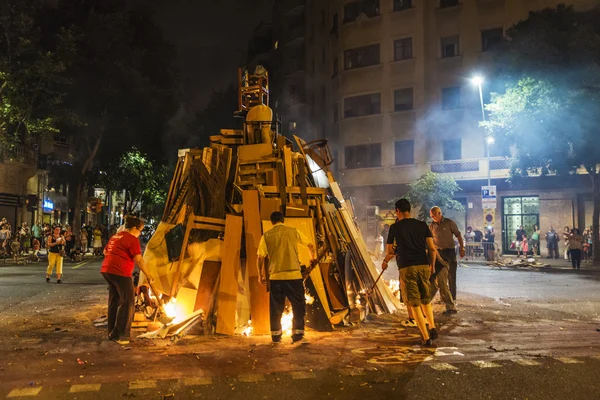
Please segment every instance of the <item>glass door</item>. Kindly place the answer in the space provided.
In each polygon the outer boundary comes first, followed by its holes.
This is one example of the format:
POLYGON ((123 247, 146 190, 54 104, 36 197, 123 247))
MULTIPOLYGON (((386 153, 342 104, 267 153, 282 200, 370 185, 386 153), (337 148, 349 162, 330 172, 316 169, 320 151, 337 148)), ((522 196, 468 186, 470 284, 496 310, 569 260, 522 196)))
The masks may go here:
POLYGON ((503 254, 516 254, 516 251, 511 249, 511 245, 516 239, 516 232, 522 224, 529 238, 532 236, 534 224, 539 226, 539 197, 534 196, 528 197, 505 197, 502 199, 503 213, 502 225, 503 243, 503 254))

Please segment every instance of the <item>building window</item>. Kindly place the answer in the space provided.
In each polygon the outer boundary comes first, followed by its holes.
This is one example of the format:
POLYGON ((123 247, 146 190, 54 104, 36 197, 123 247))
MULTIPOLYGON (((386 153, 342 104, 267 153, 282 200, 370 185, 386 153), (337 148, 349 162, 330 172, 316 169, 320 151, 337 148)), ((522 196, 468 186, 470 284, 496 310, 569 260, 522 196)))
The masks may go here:
POLYGON ((462 158, 461 143, 461 139, 455 139, 451 140, 443 140, 443 157, 445 161, 450 160, 459 160, 462 158))
POLYGON ((483 30, 481 33, 482 47, 482 51, 487 51, 491 48, 501 43, 503 35, 503 28, 495 28, 493 29, 483 30))
POLYGON ((442 89, 442 109, 453 109, 460 108, 461 101, 460 100, 460 87, 453 87, 447 88, 442 89))
POLYGON ((405 39, 394 40, 394 61, 409 59, 413 58, 412 49, 412 38, 403 38, 405 39))
POLYGON ((339 17, 338 13, 335 13, 332 19, 332 23, 331 34, 335 34, 338 32, 339 22, 339 17))
POLYGON ((339 65, 338 67, 339 62, 337 56, 335 59, 334 57, 332 68, 332 77, 336 77, 338 75, 339 71, 339 65))
POLYGON ((380 15, 379 4, 379 0, 358 0, 348 3, 344 6, 344 18, 343 22, 347 23, 355 21, 360 15, 364 13, 367 17, 371 18, 380 15))
POLYGON ((399 89, 394 91, 394 111, 400 111, 409 110, 413 109, 413 88, 407 88, 403 89, 399 89))
POLYGON ((368 168, 381 167, 381 143, 374 143, 374 144, 351 146, 345 147, 345 165, 347 169, 368 168))
POLYGON ((414 140, 407 140, 405 141, 395 141, 395 165, 410 165, 414 164, 414 140))
POLYGON ((440 8, 444 8, 449 7, 456 6, 459 4, 459 0, 440 0, 440 8))
POLYGON ((400 11, 412 8, 412 0, 394 0, 393 3, 393 11, 400 11))
POLYGON ((445 37, 441 39, 441 52, 442 58, 454 57, 459 55, 459 35, 453 35, 451 36, 445 37))
POLYGON ((380 47, 379 43, 374 45, 370 45, 348 50, 344 52, 344 66, 345 70, 347 70, 369 66, 376 65, 380 63, 380 47))
POLYGON ((347 118, 363 116, 379 114, 380 112, 380 93, 373 93, 375 94, 360 95, 344 99, 344 118, 347 118))
POLYGON ((336 102, 333 106, 333 123, 337 123, 339 119, 339 104, 337 103, 336 102))

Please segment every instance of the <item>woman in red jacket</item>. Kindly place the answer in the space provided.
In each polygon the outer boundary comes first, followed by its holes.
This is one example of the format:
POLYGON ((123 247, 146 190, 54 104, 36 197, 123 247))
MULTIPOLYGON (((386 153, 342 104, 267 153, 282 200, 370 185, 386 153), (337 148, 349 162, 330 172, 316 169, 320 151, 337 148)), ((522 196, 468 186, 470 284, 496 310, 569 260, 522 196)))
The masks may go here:
POLYGON ((104 251, 105 258, 102 265, 101 273, 109 285, 108 314, 108 338, 122 345, 129 344, 130 331, 134 313, 134 288, 132 274, 136 263, 149 280, 151 280, 141 253, 140 243, 138 238, 142 231, 144 224, 140 218, 134 217, 128 217, 125 224, 125 230, 113 236, 108 243, 104 251))

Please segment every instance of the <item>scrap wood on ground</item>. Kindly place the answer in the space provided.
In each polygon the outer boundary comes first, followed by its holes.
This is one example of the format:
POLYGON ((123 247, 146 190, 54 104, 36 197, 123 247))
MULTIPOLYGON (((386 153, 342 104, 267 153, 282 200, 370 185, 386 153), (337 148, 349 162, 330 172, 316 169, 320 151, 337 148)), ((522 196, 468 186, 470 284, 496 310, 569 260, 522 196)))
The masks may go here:
MULTIPOLYGON (((250 325, 254 334, 269 334, 269 296, 266 288, 258 283, 256 254, 260 238, 271 226, 269 215, 278 210, 285 215, 287 225, 295 227, 305 234, 314 244, 319 260, 306 271, 307 326, 320 330, 331 330, 333 325, 358 323, 369 313, 396 313, 401 307, 400 302, 379 276, 357 224, 351 203, 345 199, 329 168, 333 161, 326 139, 307 143, 296 135, 293 142, 279 133, 280 123, 268 106, 268 73, 258 68, 255 74, 239 71, 239 109, 235 114, 243 118, 241 129, 222 129, 220 135, 211 136, 211 145, 202 149, 184 149, 179 151, 176 169, 169 190, 161 222, 146 248, 144 257, 153 280, 149 296, 163 299, 165 311, 175 320, 156 331, 143 335, 149 337, 165 337, 170 334, 180 337, 191 328, 180 329, 184 321, 202 325, 204 333, 233 334, 241 329, 247 332, 250 325)), ((306 268, 310 263, 308 251, 300 249, 299 259, 306 268)), ((145 285, 143 276, 139 285, 145 285)))

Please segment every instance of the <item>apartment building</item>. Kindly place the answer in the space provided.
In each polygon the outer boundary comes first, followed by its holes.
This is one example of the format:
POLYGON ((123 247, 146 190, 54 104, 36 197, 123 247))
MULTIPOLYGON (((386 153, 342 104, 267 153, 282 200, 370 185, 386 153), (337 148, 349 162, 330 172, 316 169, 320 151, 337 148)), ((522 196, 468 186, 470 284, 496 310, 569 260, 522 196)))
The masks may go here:
POLYGON ((490 91, 497 90, 492 79, 494 66, 489 50, 500 41, 506 29, 527 17, 529 12, 564 3, 583 10, 599 5, 595 0, 276 0, 273 16, 273 48, 270 67, 274 92, 272 106, 281 116, 286 134, 297 133, 309 140, 327 137, 336 159, 334 169, 346 195, 354 197, 358 215, 364 217, 377 206, 382 217, 393 218, 388 200, 406 193, 408 184, 429 171, 452 176, 463 189, 456 198, 464 204, 465 213, 449 213, 463 229, 469 226, 482 228, 486 225, 481 197, 481 187, 487 185, 488 173, 498 192, 493 225, 503 248, 506 252, 517 228, 521 223, 530 231, 535 223, 543 228, 591 225, 592 203, 587 179, 532 178, 519 185, 507 184, 509 151, 496 145, 488 145, 479 124, 482 114, 478 85, 473 84, 472 77, 483 77, 482 90, 484 102, 489 101, 490 91))

